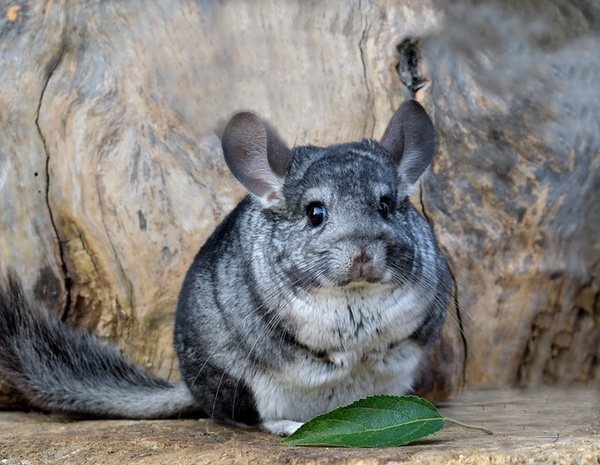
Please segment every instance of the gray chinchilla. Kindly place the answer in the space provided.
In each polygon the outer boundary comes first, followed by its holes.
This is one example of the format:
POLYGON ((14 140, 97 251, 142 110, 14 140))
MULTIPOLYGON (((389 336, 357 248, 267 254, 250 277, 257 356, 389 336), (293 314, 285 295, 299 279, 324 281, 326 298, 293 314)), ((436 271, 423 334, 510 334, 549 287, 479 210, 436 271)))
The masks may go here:
POLYGON ((450 297, 451 283, 445 258, 440 252, 430 226, 409 201, 408 195, 432 160, 436 137, 430 118, 415 100, 404 103, 392 118, 380 142, 369 140, 326 147, 302 146, 290 150, 266 124, 252 113, 237 113, 227 125, 222 140, 225 159, 232 173, 250 192, 214 231, 196 256, 181 288, 176 317, 175 342, 184 382, 175 386, 142 370, 92 334, 78 332, 52 317, 24 295, 17 277, 12 272, 0 290, 0 374, 37 406, 77 416, 152 418, 176 416, 182 412, 207 416, 226 422, 257 425, 274 434, 288 435, 311 417, 370 394, 403 394, 409 392, 425 348, 438 337, 450 297))

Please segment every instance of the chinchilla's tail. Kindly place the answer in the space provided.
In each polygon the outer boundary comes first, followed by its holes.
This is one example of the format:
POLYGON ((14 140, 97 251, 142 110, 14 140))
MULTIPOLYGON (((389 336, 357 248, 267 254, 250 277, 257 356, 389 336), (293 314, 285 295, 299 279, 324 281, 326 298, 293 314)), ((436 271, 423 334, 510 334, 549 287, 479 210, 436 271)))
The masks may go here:
POLYGON ((144 371, 122 355, 117 348, 105 343, 90 333, 80 333, 59 320, 54 319, 27 298, 15 273, 10 271, 6 280, 0 284, 0 377, 23 393, 31 403, 41 408, 70 415, 115 418, 163 418, 200 412, 187 387, 183 384, 173 385, 144 371))

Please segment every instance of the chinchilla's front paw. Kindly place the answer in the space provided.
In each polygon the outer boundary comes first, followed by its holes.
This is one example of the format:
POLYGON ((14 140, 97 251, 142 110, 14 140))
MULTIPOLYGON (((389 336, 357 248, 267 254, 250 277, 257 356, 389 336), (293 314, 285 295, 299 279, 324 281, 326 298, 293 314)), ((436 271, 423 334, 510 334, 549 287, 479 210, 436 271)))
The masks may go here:
POLYGON ((358 355, 356 352, 346 351, 336 351, 328 354, 328 360, 336 367, 341 369, 350 371, 356 364, 358 360, 358 355))
POLYGON ((270 420, 268 421, 264 421, 261 425, 263 430, 277 436, 286 437, 294 433, 303 423, 290 420, 270 420))

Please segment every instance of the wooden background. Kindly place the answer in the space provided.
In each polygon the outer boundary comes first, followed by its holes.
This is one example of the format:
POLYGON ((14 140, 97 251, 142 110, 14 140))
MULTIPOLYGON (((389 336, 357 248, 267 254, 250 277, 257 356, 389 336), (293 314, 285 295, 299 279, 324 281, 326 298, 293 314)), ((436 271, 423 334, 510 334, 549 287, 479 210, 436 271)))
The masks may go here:
MULTIPOLYGON (((456 291, 443 338, 427 363, 421 389, 438 398, 461 388, 549 384, 598 383, 600 327, 600 110, 600 25, 598 4, 582 1, 489 2, 476 6, 470 2, 357 0, 353 1, 152 1, 0 0, 0 269, 16 268, 29 290, 61 319, 109 338, 146 367, 174 380, 178 377, 172 344, 173 317, 178 290, 186 270, 204 239, 244 194, 224 165, 218 134, 229 116, 238 109, 251 109, 272 123, 288 143, 323 145, 381 135, 396 106, 415 93, 434 120, 439 140, 437 157, 414 199, 433 225, 452 266, 456 291)), ((15 403, 15 394, 4 388, 0 404, 15 403)))

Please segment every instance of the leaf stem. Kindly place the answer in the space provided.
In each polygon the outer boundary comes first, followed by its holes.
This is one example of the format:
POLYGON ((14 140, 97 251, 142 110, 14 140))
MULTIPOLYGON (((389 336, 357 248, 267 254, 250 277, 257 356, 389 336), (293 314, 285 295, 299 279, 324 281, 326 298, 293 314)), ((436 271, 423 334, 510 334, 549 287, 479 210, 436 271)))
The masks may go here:
POLYGON ((464 423, 455 419, 450 418, 446 417, 442 417, 444 421, 450 423, 469 429, 473 429, 481 431, 488 435, 493 435, 493 432, 490 430, 482 427, 464 423))

